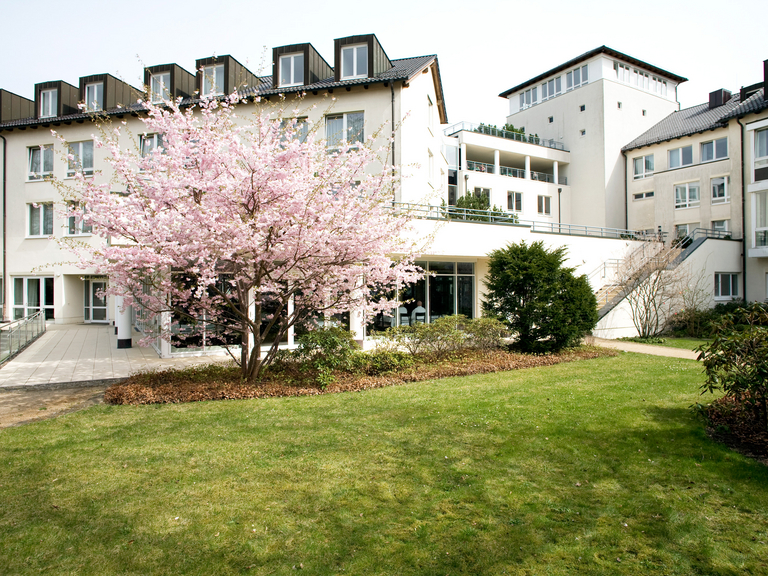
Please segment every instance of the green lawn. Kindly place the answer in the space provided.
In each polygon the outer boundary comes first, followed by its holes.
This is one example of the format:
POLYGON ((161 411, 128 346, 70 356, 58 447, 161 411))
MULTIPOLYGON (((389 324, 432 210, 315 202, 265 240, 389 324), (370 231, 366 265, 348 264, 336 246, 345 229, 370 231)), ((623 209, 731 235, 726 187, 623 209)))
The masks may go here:
POLYGON ((504 373, 442 380, 363 392, 310 397, 137 407, 101 406, 48 421, 0 431, 0 572, 10 574, 295 574, 358 574, 736 575, 768 573, 768 468, 710 441, 688 408, 696 399, 703 377, 698 362, 626 353, 621 356, 504 373))

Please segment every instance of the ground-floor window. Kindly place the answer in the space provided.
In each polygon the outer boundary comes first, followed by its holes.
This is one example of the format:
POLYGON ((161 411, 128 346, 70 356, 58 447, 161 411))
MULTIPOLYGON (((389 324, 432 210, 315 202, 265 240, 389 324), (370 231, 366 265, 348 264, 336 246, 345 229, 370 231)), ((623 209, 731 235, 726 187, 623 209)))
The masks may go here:
POLYGON ((404 301, 398 314, 400 324, 419 322, 430 322, 447 315, 462 314, 470 318, 474 318, 474 286, 475 278, 474 263, 460 262, 431 261, 416 263, 428 272, 425 278, 404 289, 400 298, 404 301))
POLYGON ((20 319, 35 313, 43 309, 46 320, 54 320, 54 277, 15 277, 13 280, 13 320, 20 319))
POLYGON ((739 273, 715 273, 714 292, 715 298, 726 299, 734 299, 739 297, 739 273))

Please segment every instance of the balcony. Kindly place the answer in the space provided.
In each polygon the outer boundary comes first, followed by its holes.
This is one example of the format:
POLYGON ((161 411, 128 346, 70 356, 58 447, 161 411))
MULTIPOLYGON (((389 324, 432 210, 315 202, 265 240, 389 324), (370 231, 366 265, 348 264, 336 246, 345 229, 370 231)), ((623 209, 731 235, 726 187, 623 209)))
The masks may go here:
POLYGON ((452 136, 461 131, 475 132, 487 135, 549 148, 564 151, 568 151, 562 143, 549 139, 539 138, 532 135, 518 133, 504 130, 482 124, 476 124, 468 122, 460 122, 449 127, 444 130, 445 136, 452 136))
MULTIPOLYGON (((473 161, 466 161, 466 170, 484 173, 495 174, 495 166, 491 164, 473 161)), ((526 178, 524 169, 501 166, 499 168, 499 174, 503 176, 525 179, 526 178)), ((554 184, 555 180, 554 175, 535 171, 530 171, 530 180, 544 182, 554 184)), ((562 185, 567 185, 567 177, 559 175, 557 184, 562 185)))

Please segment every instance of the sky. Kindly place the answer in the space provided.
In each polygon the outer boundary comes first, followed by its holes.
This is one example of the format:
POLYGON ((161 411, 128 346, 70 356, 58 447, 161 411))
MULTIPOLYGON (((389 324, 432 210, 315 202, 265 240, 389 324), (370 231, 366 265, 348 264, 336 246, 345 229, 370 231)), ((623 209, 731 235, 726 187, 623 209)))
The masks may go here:
POLYGON ((679 87, 678 95, 682 109, 707 101, 709 92, 723 87, 732 91, 763 80, 763 60, 768 59, 768 46, 752 22, 764 23, 768 14, 767 0, 696 1, 648 0, 641 2, 601 1, 439 0, 387 0, 383 2, 294 0, 288 3, 258 0, 243 2, 188 0, 181 2, 128 3, 109 0, 79 0, 70 4, 59 0, 36 0, 30 13, 30 5, 19 0, 0 0, 0 12, 4 24, 0 44, 0 87, 31 99, 35 83, 60 79, 78 86, 79 77, 108 72, 139 88, 143 81, 143 67, 174 62, 192 72, 196 59, 229 53, 256 74, 271 74, 271 48, 309 41, 331 65, 334 38, 374 32, 391 60, 437 53, 449 123, 464 121, 503 125, 508 109, 507 102, 497 94, 596 47, 604 45, 689 79, 679 87))

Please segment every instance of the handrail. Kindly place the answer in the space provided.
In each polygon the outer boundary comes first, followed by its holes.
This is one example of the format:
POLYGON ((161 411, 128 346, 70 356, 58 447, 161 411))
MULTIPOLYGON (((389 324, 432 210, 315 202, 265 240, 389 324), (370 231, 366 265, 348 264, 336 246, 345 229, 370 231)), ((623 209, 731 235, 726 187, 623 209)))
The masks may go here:
POLYGON ((467 122, 460 122, 444 129, 445 136, 451 136, 461 131, 474 132, 496 137, 499 137, 524 143, 528 143, 536 145, 564 151, 568 151, 563 144, 555 140, 540 138, 529 134, 513 132, 482 124, 478 124, 467 122))
POLYGON ((27 317, 0 325, 0 362, 4 362, 17 353, 46 330, 44 311, 39 311, 27 317))
POLYGON ((583 225, 534 221, 531 231, 539 232, 583 236, 623 239, 645 241, 643 242, 659 240, 659 233, 650 234, 644 231, 602 227, 583 225))

